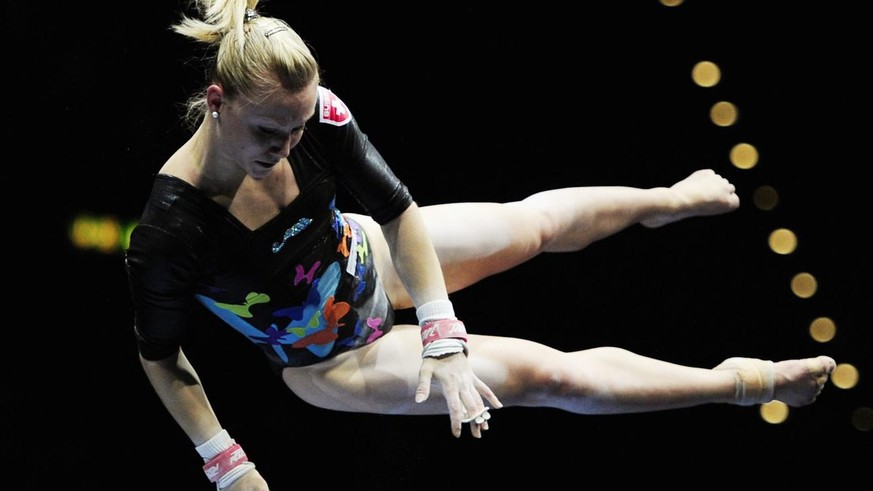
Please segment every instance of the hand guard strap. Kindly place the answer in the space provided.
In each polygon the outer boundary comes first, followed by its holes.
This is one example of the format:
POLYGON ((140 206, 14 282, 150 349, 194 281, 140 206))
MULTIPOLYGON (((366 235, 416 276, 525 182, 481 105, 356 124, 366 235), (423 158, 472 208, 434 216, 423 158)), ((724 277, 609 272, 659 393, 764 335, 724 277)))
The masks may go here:
POLYGON ((230 438, 226 430, 222 430, 206 442, 196 447, 197 451, 206 463, 202 468, 210 482, 215 482, 219 490, 229 486, 247 472, 255 468, 254 464, 250 462, 239 444, 230 438))
POLYGON ((460 320, 454 319, 441 319, 424 322, 421 326, 421 336, 423 347, 422 357, 435 357, 437 358, 451 354, 462 352, 466 355, 468 353, 466 344, 467 338, 466 330, 464 324, 460 320))

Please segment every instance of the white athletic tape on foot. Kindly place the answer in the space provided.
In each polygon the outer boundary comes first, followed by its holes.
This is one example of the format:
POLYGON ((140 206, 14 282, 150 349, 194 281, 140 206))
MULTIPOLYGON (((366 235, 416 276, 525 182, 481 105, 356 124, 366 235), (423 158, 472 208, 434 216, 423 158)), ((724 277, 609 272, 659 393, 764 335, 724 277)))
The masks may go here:
POLYGON ((729 369, 734 370, 736 378, 735 401, 737 405, 747 406, 772 402, 775 392, 775 365, 772 361, 749 358, 736 357, 727 359, 715 368, 716 370, 729 369))

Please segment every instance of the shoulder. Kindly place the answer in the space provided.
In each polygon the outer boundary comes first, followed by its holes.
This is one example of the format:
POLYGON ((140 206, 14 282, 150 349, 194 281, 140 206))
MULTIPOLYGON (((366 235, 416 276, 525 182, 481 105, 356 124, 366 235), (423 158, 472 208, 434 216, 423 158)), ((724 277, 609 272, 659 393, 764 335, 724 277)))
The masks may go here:
POLYGON ((311 120, 315 124, 307 124, 307 129, 304 135, 304 142, 301 148, 312 146, 318 147, 318 153, 333 165, 339 160, 348 160, 359 161, 366 152, 369 142, 346 103, 333 91, 323 86, 318 86, 318 92, 316 114, 311 120))
POLYGON ((204 196, 189 183, 175 176, 163 174, 157 174, 144 210, 136 226, 131 233, 131 246, 137 245, 148 251, 155 253, 169 254, 181 248, 190 248, 205 241, 204 235, 211 229, 210 222, 215 221, 214 215, 217 205, 204 196))
POLYGON ((318 122, 334 126, 345 126, 352 121, 352 115, 347 105, 334 93, 329 89, 322 86, 318 86, 318 104, 317 113, 318 122))

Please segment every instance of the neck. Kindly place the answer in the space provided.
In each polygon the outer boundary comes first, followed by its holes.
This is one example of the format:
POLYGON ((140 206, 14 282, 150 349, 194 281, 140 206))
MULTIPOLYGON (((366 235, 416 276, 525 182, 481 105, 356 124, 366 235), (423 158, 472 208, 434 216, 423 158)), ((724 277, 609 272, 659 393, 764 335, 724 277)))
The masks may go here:
POLYGON ((195 132, 174 154, 162 168, 161 172, 177 176, 188 182, 208 195, 214 197, 224 196, 230 198, 236 193, 245 177, 245 173, 233 162, 222 159, 215 139, 214 128, 209 128, 213 122, 207 119, 198 128, 195 132))

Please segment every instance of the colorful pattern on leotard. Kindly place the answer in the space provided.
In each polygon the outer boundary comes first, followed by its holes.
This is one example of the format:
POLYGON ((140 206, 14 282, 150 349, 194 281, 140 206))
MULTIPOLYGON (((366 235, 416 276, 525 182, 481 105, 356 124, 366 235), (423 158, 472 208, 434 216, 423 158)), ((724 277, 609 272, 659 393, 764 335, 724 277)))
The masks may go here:
POLYGON ((364 229, 342 215, 336 205, 337 185, 341 183, 377 222, 384 224, 400 215, 412 202, 412 197, 372 146, 342 102, 325 88, 319 88, 319 122, 308 128, 288 159, 300 190, 299 195, 274 218, 252 231, 227 211, 184 180, 168 175, 156 175, 153 189, 138 226, 134 229, 125 258, 135 311, 135 331, 140 352, 145 359, 160 359, 171 355, 181 346, 199 304, 261 348, 275 366, 305 366, 374 341, 389 331, 393 324, 393 311, 375 268, 364 229))

